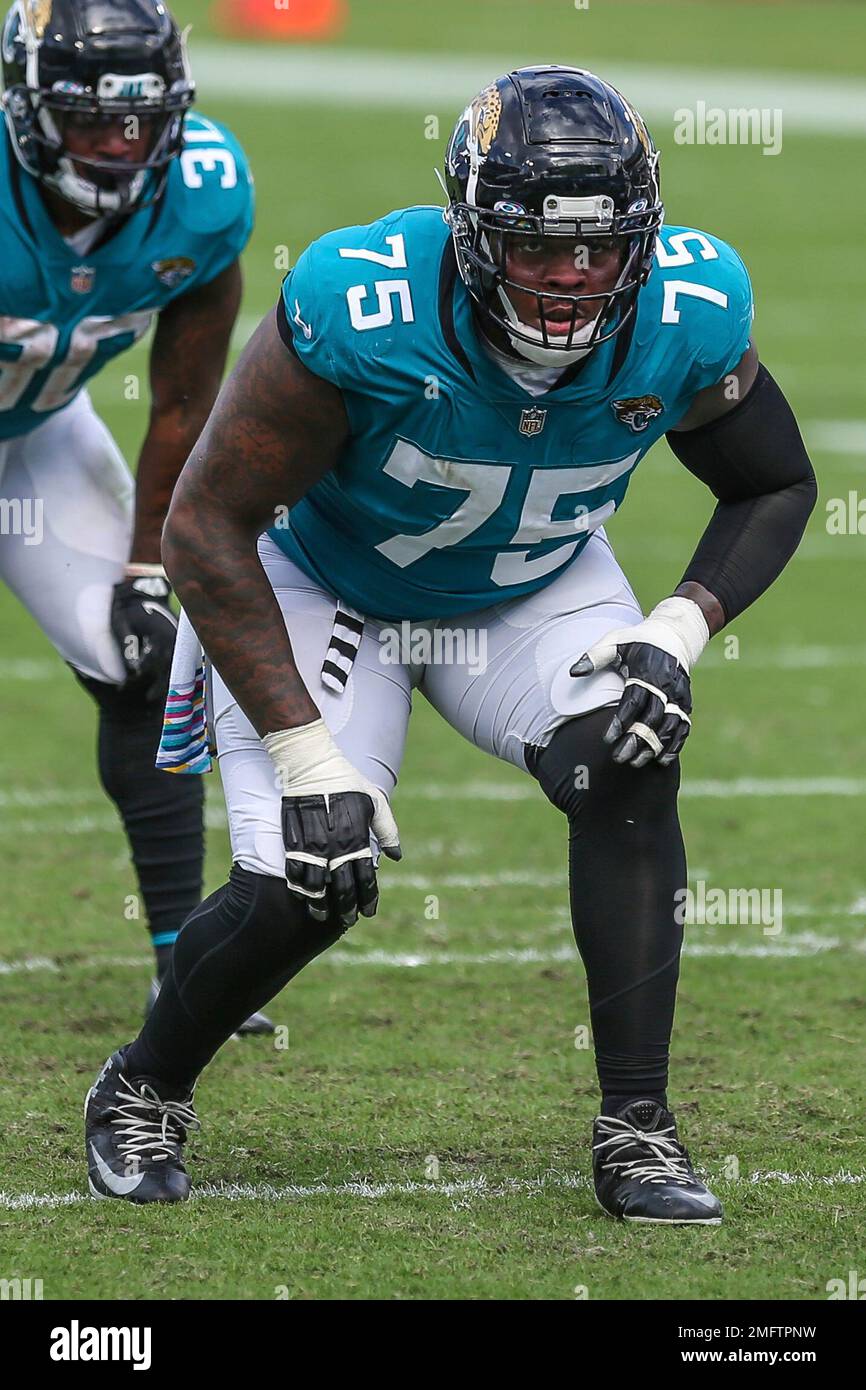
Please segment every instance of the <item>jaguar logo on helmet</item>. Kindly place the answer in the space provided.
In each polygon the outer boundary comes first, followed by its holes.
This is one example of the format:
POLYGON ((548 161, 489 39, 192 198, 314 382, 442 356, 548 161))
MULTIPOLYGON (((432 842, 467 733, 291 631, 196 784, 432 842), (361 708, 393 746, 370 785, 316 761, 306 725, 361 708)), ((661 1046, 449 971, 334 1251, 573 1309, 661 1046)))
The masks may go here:
POLYGON ((656 395, 649 394, 639 397, 616 400, 611 403, 613 411, 620 422, 626 425, 635 433, 643 432, 652 421, 660 416, 665 409, 663 401, 656 395))
POLYGON ((53 0, 25 0, 24 7, 24 13, 25 19, 35 38, 41 41, 44 36, 45 30, 51 18, 53 6, 53 0))
POLYGON ((470 117, 472 137, 480 154, 486 158, 498 130, 502 111, 502 99, 497 86, 492 84, 476 97, 472 104, 470 117))

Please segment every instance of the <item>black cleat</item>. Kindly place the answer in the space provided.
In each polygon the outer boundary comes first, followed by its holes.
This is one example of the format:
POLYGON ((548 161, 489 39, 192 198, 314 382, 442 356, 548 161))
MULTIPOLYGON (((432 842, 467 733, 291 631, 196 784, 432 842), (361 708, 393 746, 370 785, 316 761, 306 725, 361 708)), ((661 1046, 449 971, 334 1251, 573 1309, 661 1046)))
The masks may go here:
MULTIPOLYGON (((272 1035, 275 1031, 275 1026, 263 1012, 255 1012, 246 1021, 241 1024, 233 1035, 234 1037, 260 1035, 272 1035)), ((158 997, 160 990, 160 980, 152 978, 145 1011, 145 1018, 149 1017, 158 997)))
POLYGON ((652 1100, 635 1100, 622 1107, 615 1117, 599 1116, 593 1125, 593 1172, 596 1196, 600 1206, 611 1216, 631 1222, 718 1225, 722 1219, 722 1204, 696 1176, 688 1152, 678 1138, 674 1115, 652 1100))
POLYGON ((144 1077, 128 1078, 124 1071, 124 1053, 122 1049, 110 1056, 85 1099, 85 1136, 90 1192, 95 1198, 120 1198, 136 1203, 184 1201, 190 1194, 190 1180, 182 1160, 182 1151, 189 1130, 199 1128, 190 1093, 181 1097, 162 1099, 159 1093, 160 1082, 144 1077))

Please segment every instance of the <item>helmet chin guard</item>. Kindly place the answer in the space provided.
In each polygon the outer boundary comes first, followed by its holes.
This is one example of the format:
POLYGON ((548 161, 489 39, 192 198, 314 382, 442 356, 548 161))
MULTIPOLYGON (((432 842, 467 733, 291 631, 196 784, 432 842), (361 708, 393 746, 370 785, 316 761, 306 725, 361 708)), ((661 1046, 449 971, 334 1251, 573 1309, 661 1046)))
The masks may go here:
POLYGON ((515 354, 544 366, 573 364, 620 332, 635 314, 638 292, 651 273, 656 239, 665 212, 659 196, 658 154, 640 117, 613 87, 584 70, 558 67, 521 68, 497 80, 476 97, 458 121, 447 149, 444 186, 449 200, 445 216, 452 233, 459 273, 482 318, 504 332, 515 354), (615 285, 603 292, 576 294, 540 290, 513 277, 509 270, 508 246, 516 236, 538 240, 565 238, 619 251, 620 269, 615 285), (518 296, 536 305, 536 326, 523 320, 514 304, 518 296))
POLYGON ((592 339, 595 328, 594 322, 588 323, 570 335, 571 347, 563 349, 546 346, 542 331, 522 322, 518 317, 504 289, 499 289, 505 313, 514 325, 512 329, 504 328, 514 353, 525 360, 536 365, 547 367, 555 365, 570 366, 584 359, 592 351, 592 339))

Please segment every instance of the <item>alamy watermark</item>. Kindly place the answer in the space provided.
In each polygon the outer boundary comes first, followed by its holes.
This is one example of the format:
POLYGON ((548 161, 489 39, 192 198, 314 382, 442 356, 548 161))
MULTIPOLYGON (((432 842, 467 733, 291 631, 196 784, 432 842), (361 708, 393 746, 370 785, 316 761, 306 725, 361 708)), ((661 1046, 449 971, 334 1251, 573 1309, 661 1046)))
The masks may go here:
POLYGON ((825 504, 827 514, 825 528, 829 535, 866 535, 866 496, 861 496, 856 490, 850 489, 845 498, 829 498, 825 504))
POLYGON ((724 108, 708 106, 705 101, 698 101, 693 108, 678 108, 674 113, 674 142, 681 145, 750 145, 761 146, 763 155, 777 156, 782 149, 783 112, 780 108, 724 108))
POLYGON ((438 625, 418 625, 404 619, 398 626, 384 626, 379 630, 380 660, 387 665, 415 665, 426 666, 449 665, 464 667, 475 676, 487 670, 487 628, 452 628, 438 625))
POLYGON ((862 1301, 866 1300, 866 1278, 860 1278, 857 1270, 849 1269, 847 1281, 839 1277, 828 1280, 825 1286, 829 1301, 838 1300, 851 1300, 862 1301))
POLYGON ((14 1278, 0 1278, 0 1301, 43 1301, 43 1279, 38 1279, 14 1277, 14 1278))
POLYGON ((152 1362, 152 1331, 150 1327, 84 1326, 74 1318, 69 1326, 58 1326, 51 1330, 50 1360, 57 1362, 131 1362, 134 1371, 150 1369, 152 1362))
POLYGON ((783 894, 780 888, 733 888, 709 887, 705 881, 699 879, 694 885, 675 892, 675 919, 679 925, 760 925, 767 936, 777 936, 783 931, 783 894))
POLYGON ((35 546, 42 543, 44 531, 43 522, 44 507, 42 498, 0 498, 0 536, 24 536, 24 545, 35 546))

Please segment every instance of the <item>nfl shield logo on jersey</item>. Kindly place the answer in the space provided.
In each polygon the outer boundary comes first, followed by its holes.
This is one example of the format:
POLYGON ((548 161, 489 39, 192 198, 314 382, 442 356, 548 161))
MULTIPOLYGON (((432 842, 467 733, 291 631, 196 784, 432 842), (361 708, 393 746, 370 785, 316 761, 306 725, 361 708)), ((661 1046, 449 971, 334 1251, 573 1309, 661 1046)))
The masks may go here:
POLYGON ((95 268, 85 265, 72 267, 70 281, 70 287, 73 292, 79 294, 89 294, 93 288, 96 273, 95 268))
POLYGON ((521 414, 519 429, 522 435, 531 436, 540 434, 544 427, 547 414, 547 408, 531 407, 523 410, 521 414))

